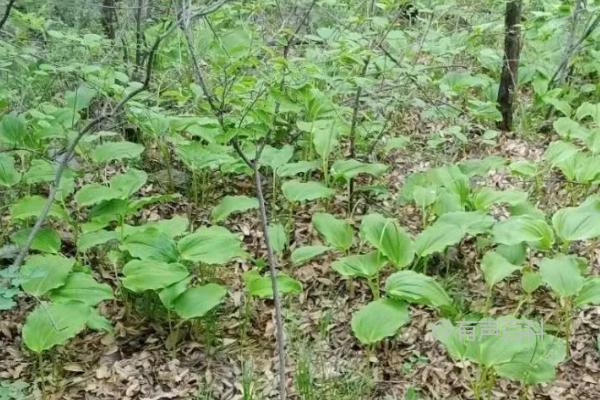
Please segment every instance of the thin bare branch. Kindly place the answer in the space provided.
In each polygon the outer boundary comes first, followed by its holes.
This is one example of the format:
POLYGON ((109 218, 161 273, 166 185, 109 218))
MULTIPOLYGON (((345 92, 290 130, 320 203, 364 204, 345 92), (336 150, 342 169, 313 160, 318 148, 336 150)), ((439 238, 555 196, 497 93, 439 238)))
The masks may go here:
POLYGON ((4 25, 8 19, 8 18, 13 7, 16 2, 16 0, 9 0, 5 12, 0 20, 0 31, 4 25))

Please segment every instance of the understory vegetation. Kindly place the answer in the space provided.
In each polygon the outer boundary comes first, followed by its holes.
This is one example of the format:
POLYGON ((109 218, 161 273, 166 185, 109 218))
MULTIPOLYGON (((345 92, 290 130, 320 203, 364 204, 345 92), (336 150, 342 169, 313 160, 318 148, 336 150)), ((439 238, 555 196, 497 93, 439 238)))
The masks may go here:
POLYGON ((0 0, 0 399, 348 399, 600 399, 600 3, 596 0, 295 0, 0 0))

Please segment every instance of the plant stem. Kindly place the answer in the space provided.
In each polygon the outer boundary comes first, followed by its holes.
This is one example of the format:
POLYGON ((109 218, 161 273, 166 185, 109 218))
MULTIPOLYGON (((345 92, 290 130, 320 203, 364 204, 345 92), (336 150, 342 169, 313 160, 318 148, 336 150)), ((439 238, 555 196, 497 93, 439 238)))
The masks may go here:
POLYGON ((256 191, 259 203, 260 216, 264 239, 267 250, 267 257, 269 262, 271 282, 275 312, 276 335, 279 363, 279 399, 285 400, 287 391, 286 370, 285 336, 282 311, 281 299, 278 287, 277 277, 278 273, 277 262, 274 253, 268 229, 268 221, 263 192, 262 181, 258 165, 254 164, 253 168, 255 181, 256 191))

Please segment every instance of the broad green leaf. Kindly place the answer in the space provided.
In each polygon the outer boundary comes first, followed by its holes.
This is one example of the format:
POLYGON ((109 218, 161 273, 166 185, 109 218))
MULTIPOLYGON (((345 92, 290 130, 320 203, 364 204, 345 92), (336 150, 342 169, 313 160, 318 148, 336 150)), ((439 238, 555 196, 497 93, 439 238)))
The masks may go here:
POLYGON ((386 282, 385 287, 386 292, 389 296, 401 299, 410 303, 414 303, 428 305, 443 310, 449 310, 453 308, 453 304, 452 300, 443 288, 432 278, 423 274, 408 270, 404 270, 395 273, 389 276, 386 282))
POLYGON ((105 163, 116 160, 129 159, 138 158, 144 150, 144 146, 139 144, 125 141, 120 142, 109 142, 101 144, 94 149, 92 153, 92 159, 97 163, 105 163))
POLYGON ((319 245, 315 245, 313 246, 308 246, 300 247, 294 250, 291 255, 291 260, 294 265, 300 265, 332 249, 331 247, 319 245))
POLYGON ((333 151, 337 144, 337 137, 340 129, 336 119, 329 119, 327 120, 318 120, 313 123, 312 138, 316 153, 323 159, 328 159, 331 152, 333 151))
POLYGON ((437 196, 435 201, 432 207, 434 214, 439 216, 444 215, 448 213, 455 212, 464 212, 466 205, 465 201, 461 200, 460 195, 451 191, 446 188, 439 188, 437 196))
POLYGON ((585 281, 582 287, 574 301, 574 304, 579 307, 590 304, 591 305, 600 305, 600 277, 588 277, 585 281))
POLYGON ((21 285, 24 291, 34 296, 39 297, 54 289, 64 285, 74 265, 74 260, 57 255, 36 255, 29 258, 25 264, 21 268, 20 273, 21 285))
POLYGON ((523 202, 510 207, 509 205, 508 210, 512 216, 520 216, 527 215, 539 219, 544 219, 546 214, 540 210, 530 202, 523 202))
POLYGON ((509 167, 510 170, 514 175, 528 177, 534 177, 538 172, 538 168, 537 164, 531 161, 523 160, 518 160, 520 161, 515 161, 510 164, 509 167))
POLYGON ((326 242, 341 251, 347 250, 352 246, 353 236, 353 230, 350 224, 344 220, 340 219, 336 219, 333 215, 326 213, 315 213, 312 218, 312 223, 316 230, 325 238, 326 242))
POLYGON ((426 209, 427 207, 431 205, 436 201, 437 197, 437 192, 434 187, 430 187, 416 186, 413 191, 413 198, 416 205, 422 210, 426 209))
POLYGON ((491 156, 481 159, 471 159, 460 162, 458 165, 461 171, 466 175, 470 177, 475 176, 483 176, 487 175, 490 171, 499 169, 504 166, 505 162, 504 158, 497 156, 491 156))
POLYGON ((600 103, 593 104, 588 102, 584 102, 576 111, 576 119, 581 120, 588 116, 592 118, 592 119, 596 124, 600 125, 600 103))
POLYGON ((220 222, 226 219, 230 215, 234 213, 243 212, 252 209, 258 208, 259 204, 256 198, 245 196, 226 196, 221 199, 219 204, 212 209, 211 217, 214 222, 220 222))
POLYGON ((486 318, 479 321, 476 325, 474 330, 475 340, 468 342, 466 355, 468 359, 486 367, 494 367, 508 362, 514 359, 518 354, 535 348, 537 340, 536 334, 540 335, 541 325, 533 321, 518 319, 508 316, 496 319, 486 318), (525 330, 530 330, 524 334, 525 330))
POLYGON ((572 143, 563 141, 553 141, 548 147, 543 157, 550 162, 552 166, 556 166, 561 164, 570 159, 580 152, 580 149, 572 143))
POLYGON ((546 258, 542 259, 539 266, 539 272, 543 281, 556 293, 562 298, 573 297, 580 291, 584 284, 585 280, 581 273, 580 265, 581 259, 575 256, 569 255, 559 255, 552 259, 546 258))
POLYGON ((86 320, 86 325, 89 329, 97 331, 104 331, 110 333, 114 331, 110 321, 105 317, 95 308, 90 308, 90 312, 87 322, 86 320))
POLYGON ((371 278, 377 275, 381 269, 385 266, 388 261, 387 259, 376 251, 374 251, 369 253, 360 255, 355 255, 344 257, 332 263, 332 268, 343 276, 346 277, 354 277, 356 276, 366 278, 371 278))
POLYGON ((385 144, 385 152, 388 153, 394 150, 400 149, 404 149, 409 143, 410 145, 410 138, 405 136, 400 136, 398 137, 394 137, 387 140, 385 144))
POLYGON ((165 234, 171 238, 175 238, 183 235, 187 230, 189 225, 189 221, 187 217, 180 215, 176 215, 169 219, 162 219, 157 221, 149 222, 143 225, 132 226, 127 224, 123 225, 123 235, 126 237, 135 233, 151 228, 153 228, 165 234))
POLYGON ((21 174, 16 170, 13 157, 11 155, 4 153, 0 153, 0 186, 9 187, 13 186, 19 182, 21 178, 21 174))
POLYGON ((154 260, 168 263, 177 261, 178 254, 175 242, 169 236, 155 228, 150 228, 143 231, 135 233, 127 237, 123 242, 121 249, 129 252, 131 256, 145 260, 154 260))
POLYGON ((369 243, 373 246, 389 259, 397 268, 403 268, 410 264, 414 257, 414 249, 412 240, 406 231, 402 228, 391 218, 386 218, 379 214, 370 214, 362 218, 360 230, 361 238, 369 243))
POLYGON ((372 344, 380 341, 387 337, 394 336, 400 327, 406 324, 410 319, 407 304, 401 301, 387 298, 383 298, 369 303, 353 314, 351 323, 354 336, 358 338, 361 343, 366 344, 372 344))
POLYGON ((167 309, 172 310, 174 307, 175 300, 179 296, 186 291, 193 278, 192 276, 188 276, 188 277, 167 287, 163 289, 159 292, 159 297, 162 303, 167 309))
POLYGON ((435 168, 427 172, 428 178, 430 180, 437 185, 445 188, 459 197, 461 203, 465 203, 470 193, 469 177, 463 173, 459 167, 455 165, 442 167, 435 168))
POLYGON ((31 350, 37 353, 47 350, 57 345, 63 344, 69 339, 75 336, 84 329, 89 318, 91 311, 90 307, 82 303, 41 303, 28 316, 23 327, 22 334, 24 344, 31 350))
POLYGON ((566 117, 562 117, 553 122, 553 126, 555 130, 559 135, 563 139, 571 140, 575 138, 580 139, 585 139, 589 133, 588 133, 587 129, 571 119, 566 117))
MULTIPOLYGON (((253 296, 261 298, 273 298, 272 283, 271 277, 267 275, 262 277, 256 270, 252 270, 244 273, 243 278, 246 287, 250 294, 253 296)), ((300 282, 283 273, 278 273, 277 278, 278 291, 282 294, 298 294, 302 292, 303 288, 300 282)))
POLYGON ((94 205, 104 201, 120 198, 120 193, 110 188, 100 184, 94 183, 83 186, 75 195, 75 201, 78 203, 79 207, 84 207, 94 205))
POLYGON ((515 245, 521 243, 527 243, 532 246, 543 250, 550 249, 554 242, 554 233, 548 224, 542 219, 526 215, 511 217, 503 221, 496 223, 492 229, 493 238, 496 243, 508 245, 515 245))
POLYGON ((287 181, 282 184, 282 191, 287 200, 291 202, 296 202, 309 201, 324 198, 328 198, 334 195, 334 190, 327 187, 321 183, 312 181, 306 182, 301 182, 297 180, 290 181, 287 181))
POLYGON ((290 163, 280 166, 277 170, 277 175, 280 177, 291 177, 300 174, 319 169, 321 164, 317 161, 300 161, 295 163, 290 163))
POLYGON ((542 282, 542 278, 538 272, 530 271, 524 271, 521 278, 521 285, 524 291, 529 294, 533 293, 540 286, 542 282))
POLYGON ((527 258, 527 247, 524 243, 514 245, 500 245, 496 248, 496 252, 511 263, 511 264, 520 265, 524 264, 527 258))
MULTIPOLYGON (((56 254, 60 251, 61 243, 61 239, 57 232, 50 228, 42 228, 37 233, 34 238, 30 248, 33 250, 49 253, 56 254)), ((17 232, 11 236, 11 240, 16 244, 21 247, 23 246, 32 230, 30 229, 24 229, 17 232)))
POLYGON ((554 215, 552 219, 552 224, 557 234, 563 241, 587 240, 600 236, 600 197, 595 196, 587 199, 583 204, 578 207, 571 207, 558 210, 554 215))
POLYGON ((499 376, 519 381, 523 384, 528 385, 532 385, 550 382, 555 378, 555 367, 566 358, 566 346, 564 340, 548 334, 544 334, 533 346, 516 354, 509 362, 498 365, 495 369, 499 376))
POLYGON ((495 221, 493 217, 481 212, 475 212, 456 211, 446 213, 440 216, 434 225, 439 226, 448 225, 457 227, 461 229, 463 235, 470 235, 474 236, 479 234, 486 233, 493 225, 495 221))
POLYGON ((76 272, 70 274, 63 286, 50 292, 49 297, 52 301, 58 303, 81 302, 89 306, 94 306, 105 300, 113 299, 113 295, 112 290, 109 285, 99 283, 89 274, 80 272, 76 272))
POLYGON ((163 289, 173 284, 186 278, 189 274, 186 267, 177 263, 169 263, 152 260, 132 260, 125 265, 123 269, 123 276, 122 283, 124 287, 134 292, 139 293, 148 290, 154 290, 163 289))
POLYGON ((346 160, 338 160, 334 162, 331 168, 331 172, 332 176, 342 178, 347 181, 355 177, 360 174, 366 174, 378 177, 382 175, 387 169, 386 165, 378 163, 370 164, 372 163, 365 163, 352 159, 346 160))
POLYGON ((179 157, 187 167, 194 171, 198 171, 209 168, 215 168, 219 166, 233 161, 234 159, 228 154, 224 148, 216 147, 209 147, 197 142, 193 142, 189 143, 176 145, 176 152, 179 157))
POLYGON ((186 290, 174 300, 173 307, 174 311, 183 319, 188 319, 199 318, 205 315, 209 311, 221 303, 227 293, 227 289, 223 286, 211 283, 205 285, 191 288, 186 290))
MULTIPOLYGON (((20 199, 13 204, 10 209, 11 217, 14 219, 25 219, 39 216, 47 201, 47 199, 37 195, 32 196, 27 196, 20 199)), ((63 208, 61 208, 55 201, 50 208, 48 215, 50 217, 54 217, 58 219, 67 219, 67 215, 63 208)))
POLYGON ((422 257, 445 250, 447 246, 458 244, 464 236, 464 231, 459 226, 440 223, 436 222, 421 232, 417 237, 415 241, 415 251, 418 256, 422 257))
POLYGON ((518 204, 527 201, 528 195, 526 192, 505 190, 495 190, 488 188, 483 188, 473 195, 473 206, 478 210, 487 211, 493 204, 504 203, 511 205, 518 204))
POLYGON ((175 193, 177 194, 171 194, 159 195, 161 194, 147 196, 137 199, 128 202, 127 210, 126 211, 127 215, 133 214, 142 209, 150 205, 157 204, 165 202, 169 202, 181 198, 181 194, 175 193))
POLYGON ((232 233, 224 227, 216 226, 210 227, 203 227, 199 229, 194 233, 184 237, 178 242, 177 247, 182 259, 207 264, 224 264, 236 257, 244 258, 246 254, 241 247, 241 242, 237 235, 232 233))
POLYGON ((128 198, 142 188, 144 184, 146 184, 148 177, 147 173, 143 171, 132 168, 130 168, 126 173, 113 176, 109 183, 112 190, 119 194, 119 198, 128 198))
POLYGON ((481 269, 488 287, 492 287, 522 267, 512 264, 501 255, 491 250, 484 255, 481 261, 481 269))
POLYGON ((288 242, 287 235, 284 228, 282 224, 278 223, 274 224, 269 224, 268 228, 269 238, 273 249, 275 253, 281 254, 287 246, 288 242))
POLYGON ((293 156, 294 150, 293 146, 289 145, 284 145, 281 149, 277 149, 271 146, 267 145, 264 148, 260 158, 260 164, 268 166, 273 170, 276 170, 282 166, 288 163, 293 156))
POLYGON ((34 159, 31 163, 30 167, 23 177, 25 182, 29 184, 32 184, 44 182, 50 182, 54 180, 57 164, 53 162, 52 163, 46 160, 34 159))
POLYGON ((5 114, 0 121, 0 143, 4 143, 8 145, 8 147, 18 147, 24 142, 28 135, 26 124, 24 118, 11 113, 12 114, 5 114))
POLYGON ((77 89, 73 91, 69 91, 65 93, 65 103, 66 107, 76 112, 88 107, 91 101, 96 95, 97 91, 85 84, 81 84, 77 89))
POLYGON ((464 359, 467 350, 467 346, 464 335, 462 335, 458 328, 453 325, 448 319, 442 319, 435 323, 432 329, 432 335, 443 344, 452 358, 456 360, 460 360, 464 359))
POLYGON ((77 242, 77 248, 79 252, 85 252, 90 249, 94 247, 99 245, 104 244, 112 240, 117 240, 119 236, 116 231, 109 231, 101 229, 96 231, 87 232, 80 235, 77 242))

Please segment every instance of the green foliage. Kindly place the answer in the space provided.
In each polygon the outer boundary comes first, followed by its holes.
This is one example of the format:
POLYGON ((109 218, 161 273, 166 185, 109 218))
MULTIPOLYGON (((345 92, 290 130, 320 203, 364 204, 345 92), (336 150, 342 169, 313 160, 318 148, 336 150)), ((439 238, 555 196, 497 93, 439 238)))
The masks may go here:
POLYGON ((352 246, 353 238, 353 230, 350 224, 344 220, 336 219, 333 215, 326 213, 315 213, 312 217, 312 223, 315 228, 325 239, 327 243, 341 251, 346 251, 352 246))
POLYGON ((541 332, 539 324, 533 321, 511 317, 501 317, 495 320, 491 319, 483 319, 479 321, 462 321, 470 327, 468 331, 463 331, 447 320, 440 320, 433 328, 433 336, 444 345, 451 357, 457 360, 468 360, 500 376, 519 381, 524 384, 529 385, 548 382, 554 379, 556 366, 566 358, 565 346, 563 340, 546 333, 541 332))
POLYGON ((351 325, 354 335, 364 344, 371 344, 376 343, 387 337, 394 336, 400 327, 406 324, 410 319, 410 317, 406 303, 394 299, 384 298, 372 302, 364 306, 358 311, 353 314, 351 325))
MULTIPOLYGON (((33 239, 31 246, 31 250, 37 250, 41 252, 56 254, 60 251, 61 245, 61 239, 58 233, 54 230, 50 228, 41 228, 36 234, 33 239)), ((11 235, 11 239, 17 246, 23 246, 32 230, 30 229, 23 229, 11 235)))
POLYGON ((0 186, 9 187, 16 185, 21 180, 21 175, 15 167, 14 158, 9 154, 4 153, 0 153, 0 186))
POLYGON ((314 200, 332 197, 335 192, 331 189, 318 182, 302 182, 295 180, 287 181, 282 185, 282 190, 284 195, 288 201, 293 202, 311 201, 314 200))
POLYGON ((542 219, 526 215, 511 217, 494 225, 492 232, 493 238, 496 243, 508 245, 516 245, 522 243, 526 243, 531 246, 542 250, 546 250, 550 249, 554 242, 554 234, 551 227, 542 219))
POLYGON ((94 150, 92 154, 92 159, 97 163, 105 163, 116 160, 130 159, 134 159, 140 156, 144 149, 143 145, 124 141, 122 142, 108 142, 98 146, 94 150))
POLYGON ((442 287, 431 277, 409 270, 396 272, 389 276, 386 282, 385 289, 387 294, 392 297, 404 300, 410 303, 423 304, 439 309, 445 312, 453 310, 453 301, 442 287))
POLYGON ((584 283, 584 279, 581 272, 583 260, 574 256, 560 255, 552 259, 544 258, 540 263, 539 270, 542 280, 556 293, 562 298, 566 298, 574 296, 580 291, 584 283))
POLYGON ((25 322, 22 333, 25 345, 31 350, 37 353, 47 350, 57 345, 63 344, 69 339, 76 335, 84 329, 90 317, 90 309, 85 303, 42 303, 36 307, 36 309, 29 314, 25 322))
POLYGON ((50 290, 55 289, 65 284, 74 264, 74 260, 66 258, 62 256, 54 255, 47 255, 41 256, 32 256, 22 267, 20 271, 21 286, 25 292, 34 296, 39 297, 47 294, 50 290))
POLYGON ((592 196, 578 207, 570 207, 558 210, 552 217, 552 223, 557 236, 564 241, 588 240, 600 236, 600 197, 596 196, 592 196))
MULTIPOLYGON (((255 270, 252 270, 244 273, 243 277, 246 288, 250 294, 250 295, 261 298, 266 298, 273 299, 272 281, 270 276, 261 276, 259 272, 255 270)), ((303 288, 301 283, 285 274, 279 273, 277 276, 277 281, 278 289, 281 294, 298 294, 302 292, 303 288)))
POLYGON ((294 250, 291 255, 291 260, 294 265, 301 265, 314 258, 332 249, 329 246, 315 245, 312 246, 306 246, 300 247, 294 250))
POLYGON ((360 230, 361 238, 366 241, 378 250, 382 255, 386 257, 398 268, 403 268, 407 266, 412 262, 414 255, 413 243, 407 232, 402 228, 392 219, 386 218, 378 214, 370 214, 362 218, 360 230))
POLYGON ((205 285, 191 288, 186 290, 175 299, 173 303, 173 309, 182 319, 190 319, 202 317, 209 311, 221 303, 227 292, 227 291, 223 286, 211 283, 205 285))
POLYGON ((481 261, 481 269, 484 275, 485 280, 488 286, 492 287, 509 276, 514 272, 522 268, 518 265, 514 265, 504 257, 496 252, 490 251, 484 255, 481 261))
POLYGON ((220 222, 224 220, 233 213, 242 212, 252 209, 258 208, 258 201, 256 198, 252 198, 245 196, 225 196, 216 207, 213 208, 211 215, 213 222, 220 222))
POLYGON ((124 287, 134 292, 139 293, 148 290, 154 290, 163 289, 186 278, 189 274, 188 270, 184 265, 177 263, 169 263, 147 259, 148 260, 133 260, 129 262, 124 266, 122 283, 124 287))
POLYGON ((286 235, 285 229, 282 224, 276 223, 278 224, 270 224, 268 227, 268 231, 271 242, 272 247, 275 252, 281 254, 288 245, 287 233, 286 235))
POLYGON ((361 255, 355 255, 342 258, 336 261, 332 264, 332 268, 343 276, 346 277, 360 277, 369 279, 375 277, 386 264, 387 264, 388 260, 376 251, 374 251, 369 253, 361 255))
POLYGON ((182 259, 189 261, 207 264, 224 264, 232 259, 238 257, 243 258, 247 255, 241 248, 239 237, 225 228, 218 226, 200 228, 193 233, 182 238, 177 244, 177 248, 182 259))

